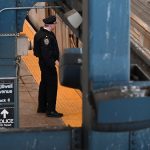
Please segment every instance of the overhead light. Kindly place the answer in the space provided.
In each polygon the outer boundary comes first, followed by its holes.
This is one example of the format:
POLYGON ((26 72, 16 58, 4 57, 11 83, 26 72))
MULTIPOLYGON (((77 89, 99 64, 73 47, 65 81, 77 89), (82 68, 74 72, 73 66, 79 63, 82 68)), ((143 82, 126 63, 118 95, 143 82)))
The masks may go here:
POLYGON ((71 10, 66 13, 65 14, 66 17, 69 22, 74 28, 78 28, 82 22, 82 16, 74 9, 71 10))

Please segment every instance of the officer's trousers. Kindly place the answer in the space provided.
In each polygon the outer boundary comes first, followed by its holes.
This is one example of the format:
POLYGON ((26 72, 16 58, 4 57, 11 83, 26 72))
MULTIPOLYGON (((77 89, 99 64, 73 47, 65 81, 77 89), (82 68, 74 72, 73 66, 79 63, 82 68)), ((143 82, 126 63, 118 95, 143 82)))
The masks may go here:
POLYGON ((58 81, 56 68, 55 66, 49 67, 48 67, 43 64, 39 64, 41 72, 41 81, 39 87, 38 103, 38 107, 41 111, 45 111, 44 110, 48 112, 53 111, 55 111, 56 107, 57 90, 58 86, 58 81))

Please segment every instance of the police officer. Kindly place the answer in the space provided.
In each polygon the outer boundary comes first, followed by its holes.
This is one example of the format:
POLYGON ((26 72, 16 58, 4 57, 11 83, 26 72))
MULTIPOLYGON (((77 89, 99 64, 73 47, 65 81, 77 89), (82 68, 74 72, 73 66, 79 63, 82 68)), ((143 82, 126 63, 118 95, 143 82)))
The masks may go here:
POLYGON ((56 69, 55 64, 59 59, 59 50, 57 41, 55 35, 55 34, 51 31, 55 29, 56 25, 56 16, 55 16, 52 15, 47 18, 43 19, 44 25, 44 27, 41 27, 39 31, 35 34, 34 39, 34 53, 39 59, 39 64, 41 72, 41 81, 39 87, 38 103, 38 107, 37 112, 40 113, 47 113, 45 114, 49 117, 62 117, 63 115, 62 113, 58 113, 56 110, 56 101, 57 95, 58 81, 56 69))

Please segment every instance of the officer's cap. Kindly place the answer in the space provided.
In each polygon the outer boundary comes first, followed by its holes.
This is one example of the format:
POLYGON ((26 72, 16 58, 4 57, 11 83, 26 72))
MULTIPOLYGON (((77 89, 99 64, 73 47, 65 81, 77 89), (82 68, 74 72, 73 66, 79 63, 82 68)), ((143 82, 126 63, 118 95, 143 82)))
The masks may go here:
POLYGON ((46 24, 54 24, 52 23, 56 22, 56 16, 52 15, 48 17, 44 19, 43 18, 43 22, 46 24))

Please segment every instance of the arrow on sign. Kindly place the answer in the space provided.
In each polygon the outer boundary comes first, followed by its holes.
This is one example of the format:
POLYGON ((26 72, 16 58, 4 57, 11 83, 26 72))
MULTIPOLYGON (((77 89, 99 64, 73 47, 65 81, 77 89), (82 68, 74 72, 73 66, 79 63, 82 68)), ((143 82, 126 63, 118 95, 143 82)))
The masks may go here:
POLYGON ((6 118, 6 115, 10 113, 5 109, 1 112, 1 115, 3 115, 3 118, 6 118))
POLYGON ((7 101, 10 102, 10 98, 8 98, 7 101))

